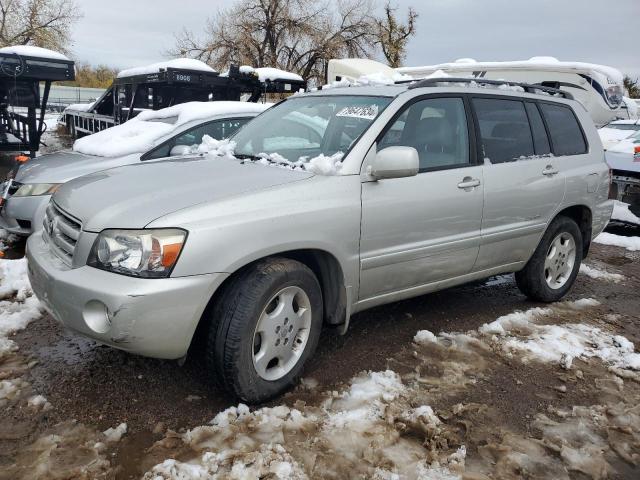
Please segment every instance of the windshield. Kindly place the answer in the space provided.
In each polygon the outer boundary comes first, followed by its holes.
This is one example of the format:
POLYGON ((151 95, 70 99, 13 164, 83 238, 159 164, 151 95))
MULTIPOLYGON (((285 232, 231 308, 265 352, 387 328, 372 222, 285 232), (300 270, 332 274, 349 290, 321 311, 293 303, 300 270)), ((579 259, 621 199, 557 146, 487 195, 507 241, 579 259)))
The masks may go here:
POLYGON ((634 124, 610 124, 606 126, 609 128, 615 129, 619 130, 638 131, 640 130, 640 124, 634 124))
POLYGON ((236 144, 235 155, 239 158, 253 158, 266 156, 280 156, 291 162, 306 162, 321 155, 328 156, 347 152, 352 145, 390 102, 392 98, 346 95, 294 97, 267 111, 250 122, 233 137, 232 141, 236 144))

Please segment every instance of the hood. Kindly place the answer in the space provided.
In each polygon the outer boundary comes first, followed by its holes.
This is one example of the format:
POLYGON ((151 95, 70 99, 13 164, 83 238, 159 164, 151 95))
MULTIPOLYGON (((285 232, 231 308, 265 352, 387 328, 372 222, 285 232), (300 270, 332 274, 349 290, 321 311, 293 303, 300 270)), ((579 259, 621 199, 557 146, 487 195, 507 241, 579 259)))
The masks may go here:
POLYGON ((103 170, 133 163, 139 161, 140 154, 129 155, 121 157, 108 158, 99 156, 87 155, 70 151, 63 151, 40 156, 27 162, 19 169, 16 181, 23 183, 64 183, 77 177, 103 170))
POLYGON ((231 159, 200 157, 179 158, 146 164, 142 163, 102 171, 76 179, 62 186, 54 195, 54 199, 59 206, 82 222, 84 230, 97 232, 107 228, 142 228, 157 218, 179 210, 203 203, 210 202, 287 183, 298 181, 311 177, 311 173, 261 165, 231 159))
POLYGON ((636 172, 640 173, 640 161, 635 161, 633 152, 633 148, 629 152, 609 150, 605 152, 605 158, 608 165, 611 169, 630 172, 636 172))

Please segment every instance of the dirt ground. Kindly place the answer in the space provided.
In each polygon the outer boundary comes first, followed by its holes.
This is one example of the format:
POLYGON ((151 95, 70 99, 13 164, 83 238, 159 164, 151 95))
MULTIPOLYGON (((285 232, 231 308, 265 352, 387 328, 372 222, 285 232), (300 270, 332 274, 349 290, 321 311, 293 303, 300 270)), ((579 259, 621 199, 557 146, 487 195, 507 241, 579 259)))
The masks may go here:
MULTIPOLYGON (((510 274, 366 311, 354 316, 346 336, 326 328, 316 355, 307 366, 303 383, 281 398, 263 406, 253 406, 251 416, 229 408, 238 403, 213 387, 207 374, 192 358, 184 364, 138 357, 105 347, 67 331, 46 314, 12 337, 19 350, 0 359, 0 380, 8 380, 16 393, 0 398, 0 479, 91 478, 126 479, 143 478, 249 478, 334 478, 513 479, 517 478, 640 479, 640 374, 632 369, 617 369, 597 358, 574 358, 573 366, 510 354, 501 340, 478 333, 482 326, 510 313, 542 306, 525 300, 510 274), (235 448, 234 461, 254 468, 273 458, 290 470, 270 470, 267 474, 234 476, 224 470, 227 459, 207 457, 207 452, 221 453, 235 448), (368 389, 372 380, 387 387, 386 395, 371 396, 362 404, 353 405, 356 392, 368 389), (435 342, 413 341, 417 332, 426 329, 439 335, 435 342), (421 473, 402 475, 403 469, 422 461, 421 473), (348 418, 340 420, 341 412, 361 412, 348 418), (179 462, 192 462, 205 470, 196 470, 179 462), (252 457, 239 455, 248 444, 252 457), (126 422, 126 433, 114 429, 126 422), (162 462, 171 457, 179 463, 162 462)), ((640 345, 640 253, 594 243, 586 263, 602 271, 624 275, 623 281, 612 281, 580 274, 567 300, 597 299, 588 309, 576 308, 569 303, 556 304, 538 320, 545 325, 585 324, 640 345)), ((8 250, 6 258, 21 256, 20 243, 8 250)), ((638 236, 638 230, 623 229, 615 233, 638 236)))
MULTIPOLYGON (((556 365, 510 359, 483 352, 463 355, 459 360, 470 365, 461 375, 470 382, 442 375, 443 360, 437 351, 418 351, 425 358, 416 362, 416 344, 411 342, 416 332, 425 328, 433 332, 466 332, 511 312, 536 307, 519 293, 510 275, 499 277, 367 311, 355 316, 345 337, 327 329, 315 356, 306 369, 305 378, 314 380, 312 389, 301 386, 268 406, 319 403, 327 391, 341 391, 358 372, 391 369, 405 378, 422 365, 436 377, 421 393, 445 423, 451 415, 451 435, 466 444, 467 468, 483 461, 489 450, 503 451, 505 438, 510 435, 529 440, 542 438, 539 415, 560 409, 611 404, 624 398, 626 405, 639 405, 640 383, 626 380, 623 393, 617 389, 615 379, 601 363, 576 361, 582 374, 580 379, 556 365), (460 404, 472 409, 461 418, 454 418, 453 413, 460 404)), ((20 350, 12 362, 15 369, 23 369, 29 392, 43 395, 52 407, 34 413, 17 401, 0 412, 0 465, 12 465, 38 439, 58 429, 80 428, 100 432, 126 421, 127 435, 108 449, 106 478, 138 478, 158 460, 152 455, 154 443, 165 438, 166 431, 183 432, 209 422, 216 414, 236 403, 210 385, 206 372, 189 360, 183 367, 173 362, 138 357, 97 345, 62 328, 47 315, 13 337, 20 350)), ((602 303, 587 321, 602 322, 637 345, 640 341, 639 309, 640 255, 620 248, 595 245, 586 262, 625 276, 624 282, 615 283, 580 275, 568 299, 595 298, 602 303)), ((613 455, 601 477, 570 470, 567 478, 639 478, 640 443, 632 444, 636 462, 613 455)), ((493 472, 493 478, 553 478, 534 470, 515 474, 510 471, 493 472)), ((4 476, 0 467, 0 478, 30 478, 29 469, 12 470, 12 477, 4 476)), ((81 464, 87 458, 68 458, 68 451, 63 461, 81 464)), ((4 372, 12 367, 4 363, 4 372)))

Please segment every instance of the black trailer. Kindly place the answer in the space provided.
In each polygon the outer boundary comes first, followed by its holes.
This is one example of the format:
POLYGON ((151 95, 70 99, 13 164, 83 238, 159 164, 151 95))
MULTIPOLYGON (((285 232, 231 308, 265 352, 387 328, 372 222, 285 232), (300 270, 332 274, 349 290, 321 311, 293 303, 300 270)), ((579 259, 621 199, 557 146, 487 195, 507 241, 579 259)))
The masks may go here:
POLYGON ((54 81, 75 80, 74 62, 66 59, 43 57, 24 54, 0 52, 0 152, 26 153, 34 158, 39 148, 41 137, 45 130, 44 116, 51 84, 54 81), (39 82, 44 82, 44 90, 41 98, 39 82))
POLYGON ((120 77, 116 78, 111 86, 89 109, 82 111, 71 109, 65 110, 62 120, 73 137, 91 134, 125 122, 145 110, 157 110, 178 104, 194 101, 217 101, 224 100, 239 101, 244 97, 249 101, 255 102, 261 99, 264 95, 293 93, 306 88, 306 82, 288 79, 277 79, 261 81, 254 71, 242 71, 236 66, 232 66, 227 74, 222 75, 216 72, 167 67, 161 68, 158 72, 120 77))

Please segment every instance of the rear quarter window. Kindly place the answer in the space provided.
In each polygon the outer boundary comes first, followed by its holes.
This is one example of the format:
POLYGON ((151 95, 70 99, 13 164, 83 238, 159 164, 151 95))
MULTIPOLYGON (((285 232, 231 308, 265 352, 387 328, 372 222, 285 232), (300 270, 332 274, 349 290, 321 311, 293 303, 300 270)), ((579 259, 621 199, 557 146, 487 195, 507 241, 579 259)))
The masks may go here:
POLYGON ((541 103, 540 106, 548 128, 552 143, 554 155, 558 156, 583 154, 587 153, 587 144, 580 126, 575 114, 571 108, 564 105, 541 103))

